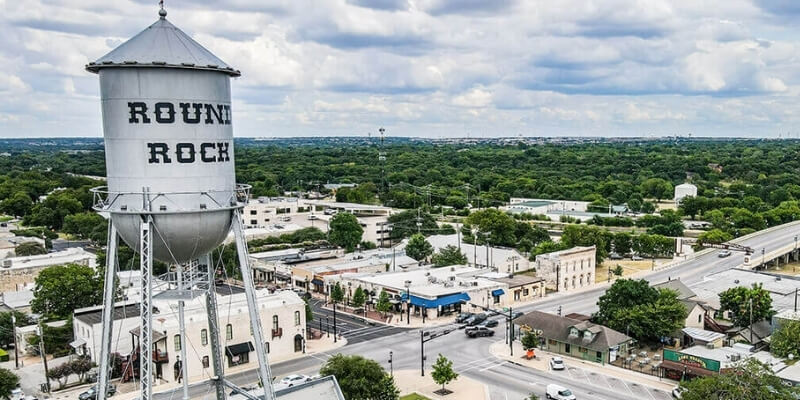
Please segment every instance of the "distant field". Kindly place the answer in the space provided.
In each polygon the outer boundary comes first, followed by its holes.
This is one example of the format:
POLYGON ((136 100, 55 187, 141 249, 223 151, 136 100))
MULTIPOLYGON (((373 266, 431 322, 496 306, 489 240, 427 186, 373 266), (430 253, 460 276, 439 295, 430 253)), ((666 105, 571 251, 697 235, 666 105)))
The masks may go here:
POLYGON ((782 264, 776 268, 768 268, 767 272, 789 275, 800 275, 800 263, 796 262, 792 262, 787 264, 782 264))
MULTIPOLYGON (((608 271, 609 265, 613 269, 618 265, 623 266, 623 277, 629 276, 641 271, 651 270, 653 266, 653 263, 651 259, 647 259, 639 261, 633 261, 629 259, 621 260, 613 260, 607 259, 595 269, 596 282, 604 282, 608 281, 608 271)), ((656 266, 672 260, 669 259, 656 259, 655 264, 656 266)), ((616 279, 616 274, 611 276, 616 279)))

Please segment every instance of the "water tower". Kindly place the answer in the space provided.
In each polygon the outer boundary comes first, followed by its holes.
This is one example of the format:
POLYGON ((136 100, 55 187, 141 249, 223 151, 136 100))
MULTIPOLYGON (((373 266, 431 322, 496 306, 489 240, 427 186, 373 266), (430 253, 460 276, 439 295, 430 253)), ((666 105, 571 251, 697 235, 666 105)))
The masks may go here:
MULTIPOLYGON (((139 253, 142 284, 140 346, 138 351, 142 400, 152 398, 152 300, 154 296, 177 301, 182 343, 186 343, 183 316, 183 302, 204 295, 208 316, 215 389, 218 399, 225 399, 225 386, 232 386, 223 376, 214 285, 214 270, 210 254, 233 229, 259 366, 259 376, 268 400, 274 396, 240 214, 249 197, 249 187, 235 183, 230 78, 240 74, 169 22, 162 5, 157 22, 106 55, 86 66, 87 71, 99 74, 108 187, 94 189, 96 210, 110 215, 102 320, 103 334, 100 355, 99 387, 106 387, 109 379, 113 305, 118 238, 139 253), (154 294, 152 267, 154 259, 170 264, 173 271, 160 278, 170 284, 154 294)), ((188 398, 186 345, 182 347, 184 398, 188 398)), ((105 399, 105 391, 99 390, 98 399, 105 399)))

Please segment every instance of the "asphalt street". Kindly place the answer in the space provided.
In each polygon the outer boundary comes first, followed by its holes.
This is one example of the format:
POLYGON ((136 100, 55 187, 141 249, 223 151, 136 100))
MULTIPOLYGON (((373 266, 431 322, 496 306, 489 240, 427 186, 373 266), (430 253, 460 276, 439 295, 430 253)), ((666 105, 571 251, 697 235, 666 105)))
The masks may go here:
MULTIPOLYGON (((360 318, 337 312, 336 315, 336 331, 347 339, 349 344, 354 344, 386 336, 390 336, 408 330, 407 328, 387 326, 373 321, 360 318)), ((312 328, 320 329, 321 326, 323 331, 333 333, 333 311, 322 308, 323 302, 317 299, 312 299, 310 302, 314 316, 314 320, 311 324, 312 328)))
MULTIPOLYGON (((579 399, 608 400, 669 400, 668 393, 610 376, 590 372, 571 366, 565 371, 541 371, 517 365, 495 357, 489 351, 489 344, 504 338, 505 324, 501 323, 494 338, 468 339, 462 331, 450 326, 433 328, 429 331, 453 330, 449 333, 425 344, 426 364, 427 369, 439 353, 454 361, 454 367, 460 374, 487 384, 492 400, 517 400, 534 393, 543 396, 547 383, 558 383, 571 389, 579 399)), ((356 354, 378 361, 388 370, 420 369, 420 329, 407 330, 400 328, 371 326, 356 318, 342 316, 342 333, 348 340, 348 345, 339 349, 271 365, 273 376, 278 378, 293 373, 315 374, 330 356, 337 353, 356 354), (388 361, 390 350, 393 354, 393 366, 388 361)), ((719 258, 717 250, 694 257, 668 269, 653 272, 644 278, 653 283, 680 278, 690 286, 699 282, 707 275, 743 265, 743 254, 735 252, 729 257, 719 258)), ((595 310, 598 297, 605 291, 607 283, 587 291, 568 293, 557 293, 533 304, 514 309, 522 311, 539 310, 554 312, 561 306, 564 314, 571 312, 589 313, 595 310)), ((768 252, 794 243, 794 237, 800 234, 800 225, 791 224, 782 229, 767 232, 737 242, 752 247, 758 255, 762 248, 768 252)), ((251 385, 257 380, 256 371, 252 370, 228 377, 233 382, 242 385, 251 385)), ((192 397, 210 399, 210 387, 206 382, 191 386, 192 397)), ((163 400, 174 398, 171 392, 157 394, 154 398, 163 400)), ((326 316, 325 310, 321 310, 318 315, 326 316)))

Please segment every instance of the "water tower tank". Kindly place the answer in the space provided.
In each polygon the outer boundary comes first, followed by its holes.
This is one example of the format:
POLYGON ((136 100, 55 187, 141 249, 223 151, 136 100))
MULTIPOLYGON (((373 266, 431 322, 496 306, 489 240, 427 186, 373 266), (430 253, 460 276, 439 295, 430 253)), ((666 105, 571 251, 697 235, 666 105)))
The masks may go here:
POLYGON ((150 213, 154 222, 154 257, 161 261, 182 263, 207 253, 221 243, 229 232, 233 210, 241 207, 247 196, 235 183, 230 86, 230 78, 241 75, 165 19, 167 13, 162 8, 159 20, 137 35, 86 67, 88 71, 99 74, 108 187, 99 192, 99 209, 108 212, 122 239, 134 249, 138 249, 141 217, 150 213))

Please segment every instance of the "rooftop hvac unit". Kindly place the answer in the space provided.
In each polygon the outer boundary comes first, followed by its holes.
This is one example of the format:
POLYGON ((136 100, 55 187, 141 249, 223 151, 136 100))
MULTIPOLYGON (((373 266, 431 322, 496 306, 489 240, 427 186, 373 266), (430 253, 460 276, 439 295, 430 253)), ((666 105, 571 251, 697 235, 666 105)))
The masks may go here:
POLYGON ((450 280, 448 281, 455 281, 456 279, 456 277, 455 276, 451 276, 447 278, 450 280))
POLYGON ((741 360, 741 355, 739 354, 731 354, 730 357, 730 361, 732 362, 736 362, 741 360))

